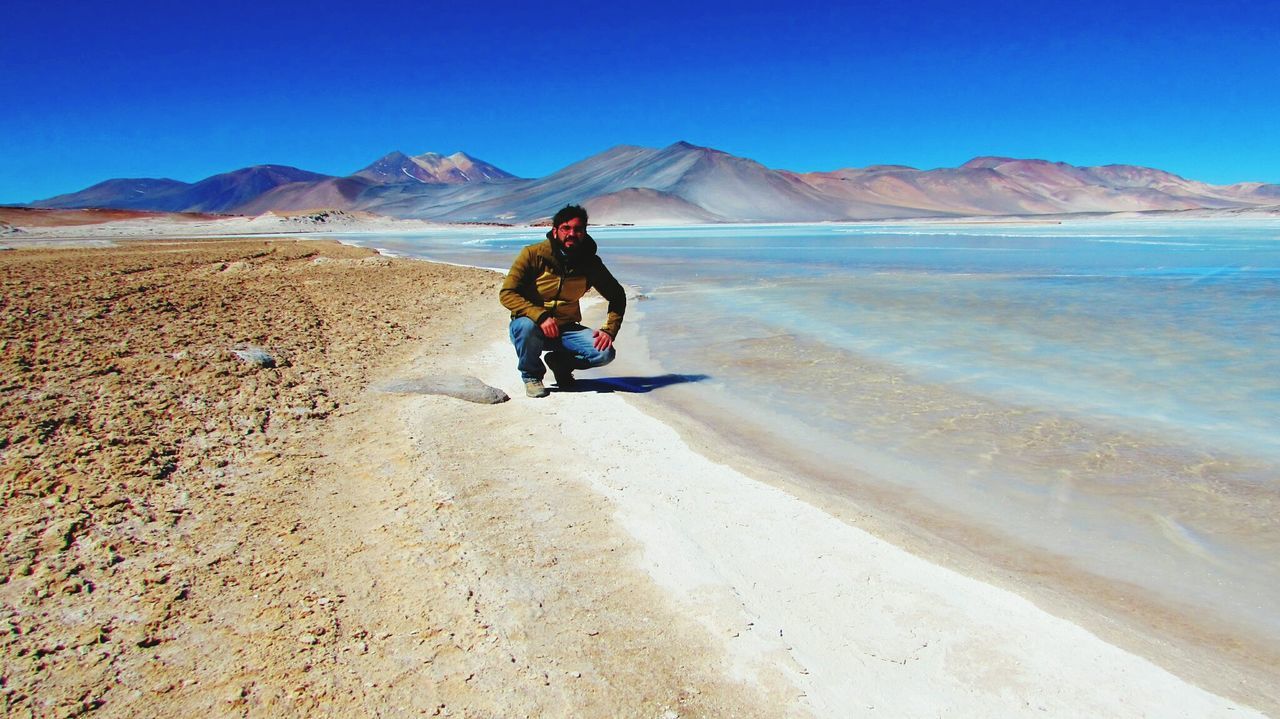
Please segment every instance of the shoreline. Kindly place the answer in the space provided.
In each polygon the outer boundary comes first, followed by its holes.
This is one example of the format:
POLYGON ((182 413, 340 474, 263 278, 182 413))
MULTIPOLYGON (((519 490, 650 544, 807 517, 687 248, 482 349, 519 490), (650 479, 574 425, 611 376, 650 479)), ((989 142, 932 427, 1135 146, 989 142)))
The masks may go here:
MULTIPOLYGON (((468 577, 460 588, 428 595, 425 612, 466 596, 458 608, 490 617, 460 654, 442 656, 434 639, 435 677, 465 705, 503 710, 608 709, 592 691, 620 700, 609 713, 666 705, 717 716, 736 712, 733 692, 761 693, 760 713, 829 716, 882 713, 910 716, 951 709, 970 715, 1249 716, 1251 709, 1223 700, 997 586, 961 575, 860 530, 856 524, 730 467, 661 414, 659 398, 608 396, 619 391, 556 392, 545 400, 525 400, 510 360, 494 283, 493 292, 463 288, 456 301, 479 316, 445 311, 428 323, 401 327, 419 339, 401 348, 379 374, 427 376, 464 367, 515 398, 491 409, 437 397, 377 395, 363 390, 332 421, 354 432, 329 435, 317 461, 332 463, 315 487, 297 486, 308 523, 334 532, 304 531, 296 548, 312 566, 310 610, 330 606, 328 584, 346 589, 328 633, 304 635, 335 651, 328 672, 350 665, 372 679, 377 663, 352 647, 372 645, 398 602, 424 601, 371 562, 350 565, 351 542, 385 562, 435 562, 442 551, 468 577), (555 685, 558 698, 520 694, 524 682, 543 687, 539 656, 552 656, 572 680, 593 680, 592 686, 555 685), (573 629, 603 624, 627 636, 657 618, 671 627, 608 645, 570 640, 573 629), (638 687, 655 666, 669 688, 683 672, 696 691, 657 696, 638 687), (467 667, 506 678, 486 692, 446 678, 467 667), (437 545, 412 527, 444 521, 442 513, 459 513, 439 529, 456 540, 437 545), (615 588, 588 605, 564 594, 596 586, 615 588), (368 531, 344 528, 344 519, 372 506, 368 531), (554 452, 565 441, 590 449, 578 458, 554 452), (635 596, 648 596, 655 614, 635 615, 635 596), (489 665, 510 652, 516 675, 489 665), (377 507, 345 499, 353 492, 377 497, 377 507), (445 347, 421 341, 424 328, 447 340, 445 347), (638 569, 662 590, 658 594, 631 573, 638 569), (623 669, 639 650, 640 668, 623 669), (603 524, 604 534, 579 534, 603 524), (561 617, 545 605, 566 608, 561 617), (395 542, 376 541, 386 531, 395 542)), ((413 679, 381 692, 336 680, 324 696, 363 691, 365 710, 372 695, 409 697, 413 679)), ((408 262, 381 259, 320 269, 367 272, 408 262)), ((606 376, 636 366, 623 362, 583 376, 606 376)), ((300 640, 266 634, 267 650, 300 640)), ((379 655, 393 665, 408 647, 379 655)), ((161 708, 185 694, 151 699, 161 708)), ((236 701, 254 699, 264 692, 248 689, 236 701)), ((377 375, 355 376, 354 381, 368 385, 377 375)))
MULTIPOLYGON (((1033 709, 1007 700, 999 680, 966 674, 968 662, 1019 668, 1018 684, 1035 686, 1058 700, 1033 707, 1048 714, 1122 715, 1121 706, 1162 716, 1206 716, 1249 711, 1245 706, 1224 707, 1202 702, 1207 693, 1144 658, 1102 640, 1079 625, 1050 614, 1008 588, 949 569, 928 553, 916 555, 862 528, 846 514, 787 490, 802 486, 783 476, 784 489, 754 477, 723 448, 710 455, 696 437, 707 437, 688 423, 672 422, 671 410, 654 412, 661 400, 642 394, 586 391, 553 394, 548 400, 575 404, 555 415, 589 447, 622 440, 628 452, 645 456, 644 479, 622 467, 607 466, 591 486, 619 504, 618 518, 645 546, 645 568, 657 582, 727 636, 739 672, 749 673, 753 663, 783 661, 794 670, 789 675, 817 716, 843 716, 863 698, 847 680, 850 663, 877 677, 869 683, 883 687, 879 707, 889 706, 909 717, 960 706, 965 714, 1007 716, 1033 709), (634 442, 611 436, 610 422, 643 436, 634 442), (612 403, 616 398, 631 410, 587 408, 587 402, 612 403), (924 681, 934 693, 925 699, 917 696, 924 681), (922 663, 919 674, 900 668, 922 663)), ((515 392, 511 368, 497 367, 484 379, 515 392)), ((584 378, 607 377, 635 367, 624 362, 582 373, 584 378)), ((504 355, 505 342, 496 342, 489 354, 504 355)))
MULTIPOLYGON (((862 472, 824 466, 801 449, 783 443, 763 427, 764 418, 741 422, 734 418, 753 416, 758 409, 724 396, 708 399, 707 393, 676 383, 651 398, 639 393, 628 398, 650 415, 677 429, 682 439, 703 455, 786 492, 827 513, 921 557, 1029 599, 1053 615, 1069 619, 1115 645, 1153 661, 1203 686, 1280 712, 1280 690, 1272 671, 1280 669, 1280 656, 1264 636, 1250 634, 1243 625, 1207 615, 1177 598, 1100 574, 1065 557, 948 510, 941 502, 904 487, 887 485, 862 472)), ((642 337, 633 332, 624 338, 628 350, 605 374, 625 373, 670 377, 672 368, 663 367, 650 358, 642 337), (638 339, 644 360, 637 362, 632 351, 638 339)), ((628 310, 643 313, 643 303, 632 303, 628 310)))
POLYGON ((720 424, 710 424, 695 411, 664 406, 657 399, 642 410, 671 427, 698 454, 733 468, 744 476, 774 488, 840 522, 936 566, 1024 599, 1049 615, 1077 625, 1107 643, 1146 660, 1194 684, 1276 713, 1277 687, 1271 669, 1279 663, 1272 644, 1242 634, 1239 627, 1227 626, 1198 617, 1193 623, 1186 619, 1194 613, 1177 607, 1177 602, 1152 597, 1145 589, 1080 569, 1065 559, 1022 544, 1008 536, 962 521, 908 491, 858 481, 851 491, 847 472, 840 476, 845 485, 839 493, 825 486, 824 471, 791 463, 805 458, 770 452, 771 437, 751 431, 733 431, 720 424))
MULTIPOLYGON (((1145 590, 1086 571, 1059 559, 1051 570, 1037 562, 1047 556, 1008 537, 956 519, 935 506, 910 507, 905 490, 857 482, 858 499, 822 486, 833 481, 815 466, 804 466, 808 458, 789 454, 768 435, 752 431, 748 425, 723 418, 739 416, 734 411, 722 412, 716 420, 695 393, 670 400, 684 391, 679 383, 662 388, 665 396, 647 396, 648 389, 622 393, 624 399, 648 416, 675 431, 691 452, 713 463, 727 466, 745 478, 782 491, 792 498, 852 528, 936 565, 1029 601, 1049 615, 1085 629, 1111 645, 1163 667, 1192 682, 1275 710, 1280 704, 1269 667, 1280 666, 1280 659, 1265 642, 1244 647, 1237 631, 1205 621, 1193 625, 1167 601, 1149 595, 1145 590)), ((619 373, 674 377, 650 356, 641 330, 643 306, 633 302, 627 318, 632 330, 624 340, 629 351, 607 369, 585 372, 584 376, 611 376, 619 373)), ((498 268, 477 267, 502 274, 498 268)))
MULTIPOLYGON (((1195 684, 1247 701, 1274 714, 1280 706, 1280 687, 1271 668, 1280 667, 1280 656, 1268 642, 1242 634, 1240 627, 1216 623, 1179 606, 1174 599, 1155 596, 1145 589, 1090 572, 1044 550, 1026 546, 1014 538, 961 519, 929 499, 901 487, 879 485, 876 479, 855 469, 825 467, 801 449, 783 444, 757 423, 735 420, 751 412, 720 396, 708 405, 706 395, 676 384, 660 393, 623 395, 631 404, 674 430, 692 451, 749 479, 777 489, 850 527, 912 554, 923 561, 1025 599, 1052 616, 1075 624, 1110 644, 1156 664, 1195 684)), ((639 349, 639 361, 625 354, 605 371, 666 373, 670 371, 649 358, 642 336, 626 336, 628 350, 639 349)))

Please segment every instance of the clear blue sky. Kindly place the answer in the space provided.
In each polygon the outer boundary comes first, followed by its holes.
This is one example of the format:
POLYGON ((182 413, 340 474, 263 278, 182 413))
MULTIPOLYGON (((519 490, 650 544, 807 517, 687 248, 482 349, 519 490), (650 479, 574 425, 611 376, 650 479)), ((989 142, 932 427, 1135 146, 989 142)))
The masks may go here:
POLYGON ((112 177, 167 177, 187 181, 254 164, 285 164, 331 174, 350 174, 393 149, 413 154, 462 150, 521 176, 537 177, 619 143, 661 147, 682 139, 758 160, 769 167, 805 171, 895 162, 925 168, 957 165, 978 154, 1034 157, 1082 164, 1124 163, 1154 166, 1208 182, 1280 181, 1280 2, 1099 2, 1095 1, 833 2, 485 2, 97 2, 6 0, 0 51, 0 203, 24 202, 78 189, 112 177))

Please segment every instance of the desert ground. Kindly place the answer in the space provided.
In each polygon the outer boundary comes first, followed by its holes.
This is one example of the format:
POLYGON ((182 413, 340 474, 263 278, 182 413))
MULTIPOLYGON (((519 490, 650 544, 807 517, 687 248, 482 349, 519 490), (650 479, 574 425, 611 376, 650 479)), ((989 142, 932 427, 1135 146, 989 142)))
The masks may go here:
POLYGON ((5 716, 361 716, 776 715, 781 699, 718 677, 717 647, 694 622, 681 619, 626 555, 635 551, 610 521, 602 500, 545 466, 517 461, 556 447, 521 446, 503 453, 503 407, 437 397, 441 412, 405 428, 403 401, 368 387, 421 350, 452 372, 465 369, 452 350, 469 342, 470 317, 493 311, 498 278, 489 272, 386 259, 334 243, 282 241, 135 244, 105 249, 3 253, 3 471, 5 580, 0 586, 0 646, 5 716), (476 427, 492 427, 495 444, 483 446, 447 441, 476 427), (276 366, 259 367, 234 353, 249 346, 267 350, 276 366))

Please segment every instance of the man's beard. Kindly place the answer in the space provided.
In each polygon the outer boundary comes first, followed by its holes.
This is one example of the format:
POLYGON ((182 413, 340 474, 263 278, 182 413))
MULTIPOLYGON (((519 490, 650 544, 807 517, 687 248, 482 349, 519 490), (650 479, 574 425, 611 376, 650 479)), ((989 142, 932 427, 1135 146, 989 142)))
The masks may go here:
POLYGON ((562 255, 568 260, 573 261, 581 258, 584 247, 582 241, 574 241, 572 246, 568 246, 563 242, 559 242, 559 248, 562 255))

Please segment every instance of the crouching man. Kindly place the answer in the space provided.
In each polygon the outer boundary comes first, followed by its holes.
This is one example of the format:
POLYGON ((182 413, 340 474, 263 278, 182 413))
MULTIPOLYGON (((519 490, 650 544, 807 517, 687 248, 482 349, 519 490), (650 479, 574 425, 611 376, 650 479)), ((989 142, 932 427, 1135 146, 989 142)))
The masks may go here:
POLYGON ((568 388, 574 383, 573 370, 606 365, 616 357, 613 343, 622 322, 626 304, 625 292, 597 255, 597 243, 586 233, 588 214, 581 206, 568 205, 556 213, 546 240, 523 248, 507 275, 500 292, 500 301, 511 313, 510 336, 518 358, 518 367, 529 397, 545 397, 549 393, 542 381, 549 367, 560 389, 568 388), (607 319, 599 330, 582 326, 579 299, 592 287, 608 301, 607 319), (543 351, 548 352, 545 366, 542 357, 543 351))

